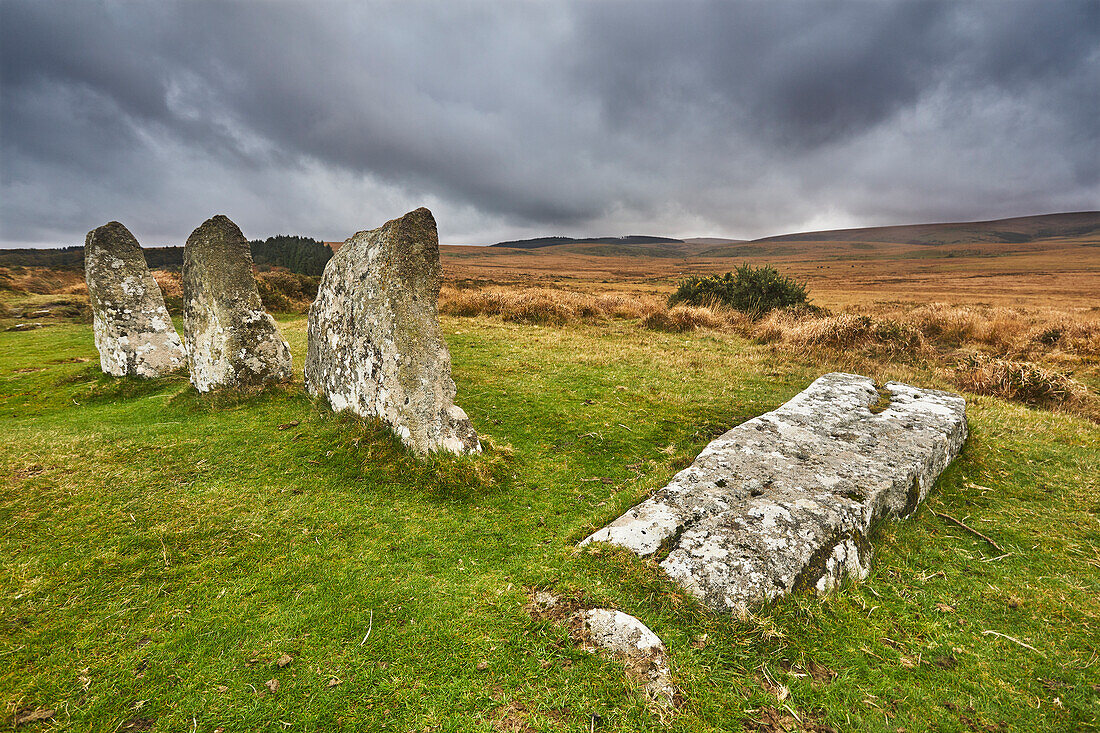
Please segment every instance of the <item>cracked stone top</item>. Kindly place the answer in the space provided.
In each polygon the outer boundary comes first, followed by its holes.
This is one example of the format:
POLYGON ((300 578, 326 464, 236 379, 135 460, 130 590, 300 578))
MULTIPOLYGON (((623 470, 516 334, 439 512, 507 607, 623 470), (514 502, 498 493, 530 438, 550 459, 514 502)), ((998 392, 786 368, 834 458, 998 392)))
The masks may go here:
POLYGON ((958 395, 891 382, 885 384, 890 404, 878 413, 871 410, 881 398, 871 378, 833 372, 824 376, 780 408, 739 425, 709 444, 689 467, 677 474, 667 486, 582 542, 604 541, 627 547, 640 556, 667 555, 659 565, 672 577, 714 610, 744 610, 752 603, 801 589, 830 590, 848 575, 866 577, 872 550, 868 538, 875 523, 888 515, 907 516, 922 501, 938 476, 958 452, 967 435, 964 400, 958 395))
POLYGON ((136 239, 126 227, 117 221, 113 221, 88 233, 84 249, 86 278, 93 315, 95 344, 99 352, 102 371, 110 375, 149 378, 161 377, 184 367, 186 358, 182 344, 166 309, 161 289, 150 273, 142 250, 136 239))
POLYGON ((479 439, 464 411, 454 404, 456 388, 451 375, 451 359, 438 325, 437 302, 442 279, 436 223, 429 209, 420 208, 375 230, 360 232, 348 240, 326 266, 308 320, 308 349, 305 370, 306 385, 310 392, 327 398, 335 411, 350 410, 365 416, 377 416, 390 425, 410 448, 419 453, 441 450, 459 453, 480 452, 479 439))
POLYGON ((252 273, 252 260, 248 243, 239 228, 225 216, 219 215, 208 220, 193 232, 185 244, 183 269, 184 323, 192 385, 203 392, 216 388, 250 387, 289 380, 291 376, 291 354, 273 319, 263 308, 252 273))

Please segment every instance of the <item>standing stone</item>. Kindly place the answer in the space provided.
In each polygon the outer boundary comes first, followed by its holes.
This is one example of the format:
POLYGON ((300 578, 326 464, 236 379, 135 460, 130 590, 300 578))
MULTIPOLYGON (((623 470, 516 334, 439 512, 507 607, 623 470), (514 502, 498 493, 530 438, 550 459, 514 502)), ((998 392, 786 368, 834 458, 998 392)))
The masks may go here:
POLYGON ((286 381, 291 378, 291 354, 273 319, 263 308, 252 273, 252 261, 249 245, 239 228, 225 216, 219 215, 206 221, 192 233, 185 244, 183 269, 184 325, 192 383, 201 393, 217 388, 242 388, 286 381))
POLYGON ((306 388, 313 394, 326 396, 335 411, 350 410, 362 416, 377 416, 390 425, 410 448, 419 453, 440 450, 461 453, 480 452, 480 442, 465 412, 453 403, 457 388, 452 380, 450 356, 438 324, 437 301, 442 279, 436 223, 429 209, 420 208, 375 230, 360 232, 348 240, 326 266, 308 320, 308 346, 305 374, 306 388))
POLYGON ((186 354, 166 309, 161 290, 149 271, 141 247, 128 229, 119 222, 113 221, 88 233, 85 245, 85 262, 86 278, 94 320, 94 336, 103 372, 115 376, 134 376, 144 378, 158 378, 185 366, 186 354))

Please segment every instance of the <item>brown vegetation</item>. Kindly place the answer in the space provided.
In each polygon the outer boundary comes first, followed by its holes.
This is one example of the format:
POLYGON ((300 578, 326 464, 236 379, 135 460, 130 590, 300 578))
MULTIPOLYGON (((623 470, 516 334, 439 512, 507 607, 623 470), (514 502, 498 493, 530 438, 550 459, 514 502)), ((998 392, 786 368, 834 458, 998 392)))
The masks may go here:
POLYGON ((557 326, 611 319, 637 320, 642 328, 677 333, 701 330, 729 333, 787 350, 831 354, 880 362, 926 363, 937 367, 962 389, 1039 406, 1061 409, 1100 420, 1100 402, 1087 386, 1064 373, 1094 364, 1100 355, 1100 309, 1054 310, 1003 306, 893 303, 848 308, 836 313, 820 308, 802 307, 774 311, 759 320, 721 305, 667 307, 661 296, 577 292, 558 288, 446 285, 441 292, 440 313, 462 317, 487 316, 509 321, 557 326))
MULTIPOLYGON (((675 252, 608 252, 606 247, 575 245, 528 250, 446 246, 441 251, 447 280, 439 300, 440 314, 463 317, 484 316, 515 322, 558 326, 615 319, 637 321, 641 327, 671 333, 701 330, 733 334, 780 349, 841 360, 859 369, 861 360, 884 364, 929 364, 963 389, 1100 418, 1096 392, 1100 383, 1100 236, 1058 236, 1011 243, 991 241, 976 234, 970 239, 936 246, 890 241, 764 241, 716 246, 712 243, 676 245, 675 252), (807 282, 815 306, 775 311, 760 319, 718 305, 667 307, 666 300, 678 279, 687 274, 718 274, 743 262, 775 264, 780 270, 807 282)), ((45 308, 52 317, 86 317, 86 290, 81 273, 36 267, 0 268, 0 294, 9 317, 39 318, 45 308)), ((272 311, 307 312, 319 280, 276 268, 255 274, 264 306, 272 311)), ((173 314, 183 309, 179 273, 159 270, 153 272, 173 314)))
POLYGON ((458 316, 496 316, 506 321, 540 324, 561 325, 573 322, 588 322, 610 318, 630 319, 643 318, 662 307, 658 298, 633 298, 620 295, 590 294, 550 288, 491 288, 443 286, 440 294, 439 313, 458 316))
POLYGON ((17 294, 36 294, 65 295, 88 294, 82 271, 57 270, 41 267, 0 267, 0 292, 7 291, 17 294))

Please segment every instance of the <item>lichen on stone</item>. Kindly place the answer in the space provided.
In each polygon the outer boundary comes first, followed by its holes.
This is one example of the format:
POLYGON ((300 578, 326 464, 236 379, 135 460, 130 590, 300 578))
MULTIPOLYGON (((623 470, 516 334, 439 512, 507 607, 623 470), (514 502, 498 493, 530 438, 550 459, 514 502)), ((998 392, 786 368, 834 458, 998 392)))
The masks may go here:
POLYGON ((148 269, 142 249, 130 231, 119 222, 113 221, 88 233, 85 246, 85 271, 93 317, 93 332, 102 370, 109 375, 154 378, 164 376, 185 367, 186 357, 182 343, 171 322, 160 288, 148 269))
POLYGON ((225 216, 219 215, 206 221, 192 233, 185 244, 183 270, 184 326, 192 384, 201 392, 219 388, 239 388, 256 387, 289 380, 292 372, 291 353, 274 320, 263 308, 252 272, 252 260, 249 245, 240 229, 225 216))
POLYGON ((892 382, 884 386, 890 397, 886 406, 872 380, 856 375, 836 373, 823 376, 783 406, 733 428, 708 445, 691 466, 677 474, 667 486, 582 542, 606 542, 625 546, 644 558, 665 551, 659 567, 714 610, 745 610, 753 603, 800 590, 828 591, 848 577, 865 577, 870 569, 872 527, 885 516, 908 516, 924 498, 938 475, 957 454, 967 435, 964 400, 956 395, 892 382))
POLYGON ((359 232, 347 241, 327 265, 309 314, 305 383, 310 393, 327 398, 335 411, 346 410, 383 419, 414 452, 444 451, 461 454, 481 451, 479 439, 466 413, 454 403, 456 388, 451 375, 450 355, 439 328, 437 302, 442 279, 436 223, 430 211, 422 207, 375 230, 359 232))

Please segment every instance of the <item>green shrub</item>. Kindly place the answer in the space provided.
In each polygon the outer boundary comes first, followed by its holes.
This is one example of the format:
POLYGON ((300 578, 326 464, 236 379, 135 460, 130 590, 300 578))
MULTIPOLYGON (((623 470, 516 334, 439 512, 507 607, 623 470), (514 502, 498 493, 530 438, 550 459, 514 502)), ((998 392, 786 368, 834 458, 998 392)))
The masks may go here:
POLYGON ((769 264, 755 268, 748 264, 742 264, 736 271, 708 277, 693 276, 683 279, 667 303, 671 306, 682 304, 701 306, 723 304, 756 317, 760 317, 771 310, 806 304, 807 300, 806 285, 790 277, 781 274, 769 264))

